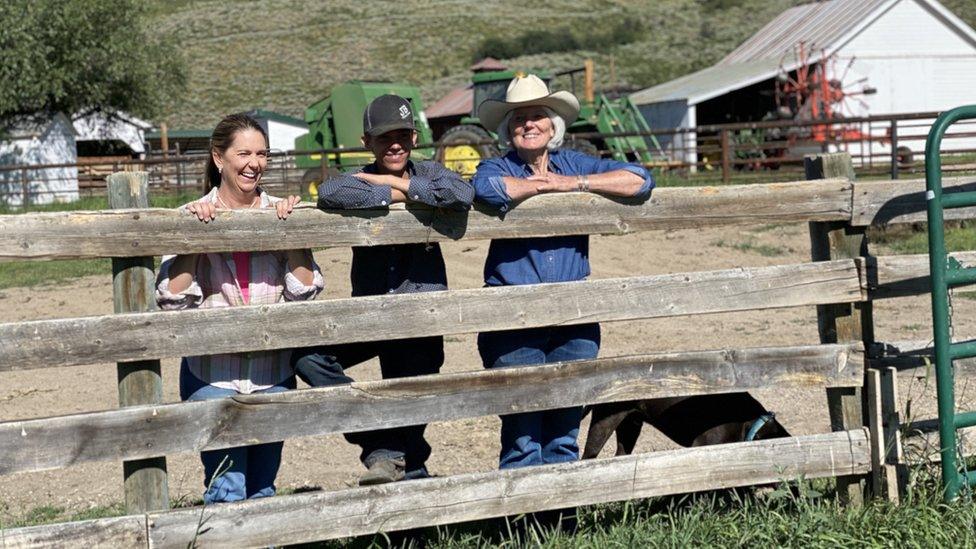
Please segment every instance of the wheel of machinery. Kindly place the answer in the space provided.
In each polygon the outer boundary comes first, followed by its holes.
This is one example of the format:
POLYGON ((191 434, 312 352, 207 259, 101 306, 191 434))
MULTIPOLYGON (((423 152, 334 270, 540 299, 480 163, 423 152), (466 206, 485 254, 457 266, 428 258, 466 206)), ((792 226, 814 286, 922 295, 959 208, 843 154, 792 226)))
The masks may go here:
POLYGON ((442 135, 435 159, 448 168, 465 176, 470 176, 474 174, 478 164, 482 159, 496 157, 501 153, 495 143, 482 143, 488 140, 492 140, 492 136, 484 129, 478 126, 465 124, 451 128, 442 135))
POLYGON ((905 146, 899 146, 896 150, 897 164, 898 162, 899 167, 910 167, 913 161, 914 157, 913 151, 909 147, 905 146))
MULTIPOLYGON (((306 188, 310 196, 312 201, 317 201, 318 195, 318 186, 324 181, 321 168, 315 167, 305 171, 302 178, 302 186, 306 188)), ((332 167, 328 167, 326 170, 326 177, 331 177, 339 174, 338 170, 332 167)))

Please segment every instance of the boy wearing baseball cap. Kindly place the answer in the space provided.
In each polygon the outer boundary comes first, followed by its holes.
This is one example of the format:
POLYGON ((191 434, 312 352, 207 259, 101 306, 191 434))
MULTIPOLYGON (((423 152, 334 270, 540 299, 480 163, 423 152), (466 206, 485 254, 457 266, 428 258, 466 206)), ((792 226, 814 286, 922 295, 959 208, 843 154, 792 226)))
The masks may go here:
MULTIPOLYGON (((387 207, 394 202, 416 202, 436 207, 464 210, 470 208, 475 190, 456 173, 434 162, 409 160, 418 138, 410 101, 395 95, 382 95, 368 104, 363 115, 363 144, 372 151, 376 159, 357 173, 340 175, 327 180, 319 188, 318 207, 324 209, 373 209, 387 207)), ((437 373, 443 362, 443 337, 436 336, 400 340, 323 346, 295 350, 292 361, 298 376, 311 386, 317 387, 348 383, 354 381, 344 373, 345 369, 378 356, 384 379, 437 373)), ((351 274, 352 296, 442 291, 447 289, 445 265, 438 243, 353 247, 351 274)), ((424 438, 425 425, 346 434, 347 440, 362 447, 361 460, 367 469, 358 482, 365 485, 429 476, 425 464, 432 450, 424 438)))

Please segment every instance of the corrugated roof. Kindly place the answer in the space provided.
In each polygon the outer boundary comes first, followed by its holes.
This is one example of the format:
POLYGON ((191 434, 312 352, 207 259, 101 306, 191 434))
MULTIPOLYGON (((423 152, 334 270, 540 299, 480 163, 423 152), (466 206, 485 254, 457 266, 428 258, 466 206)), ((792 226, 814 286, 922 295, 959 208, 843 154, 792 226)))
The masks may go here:
POLYGON ((798 43, 804 43, 812 57, 819 57, 820 50, 827 50, 828 55, 841 46, 844 38, 853 35, 876 19, 896 4, 898 0, 833 0, 798 6, 785 11, 738 47, 716 65, 722 66, 765 59, 779 60, 785 55, 791 54, 798 43))
POLYGON ((473 89, 470 84, 465 86, 453 89, 447 94, 425 110, 425 114, 428 120, 433 119, 450 116, 467 115, 471 113, 473 108, 473 89))
MULTIPOLYGON (((632 101, 639 105, 679 100, 686 100, 688 105, 694 105, 723 94, 767 79, 776 75, 780 69, 780 60, 762 60, 721 66, 717 65, 629 95, 632 101)), ((796 63, 792 59, 784 63, 784 70, 792 70, 796 63)))
POLYGON ((706 69, 632 94, 631 99, 638 105, 685 99, 690 106, 775 76, 780 69, 790 71, 797 68, 796 47, 802 41, 810 59, 819 59, 822 52, 830 55, 900 0, 828 0, 799 6, 786 10, 747 40, 717 64, 706 69))
POLYGON ((470 66, 470 70, 473 72, 486 71, 502 71, 507 70, 507 66, 506 66, 498 60, 492 57, 487 57, 470 66))

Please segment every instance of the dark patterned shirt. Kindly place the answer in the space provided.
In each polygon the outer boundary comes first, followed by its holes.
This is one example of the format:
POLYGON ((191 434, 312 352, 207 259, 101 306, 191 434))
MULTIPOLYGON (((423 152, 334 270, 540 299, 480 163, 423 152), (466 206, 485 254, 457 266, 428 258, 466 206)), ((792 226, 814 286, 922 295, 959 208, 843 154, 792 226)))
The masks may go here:
MULTIPOLYGON (((418 243, 364 247, 353 247, 353 258, 351 270, 352 296, 362 296, 389 293, 411 293, 447 290, 447 282, 445 266, 439 245, 418 243)), ((406 168, 410 176, 408 200, 436 207, 464 210, 469 208, 474 198, 474 188, 456 173, 435 162, 423 161, 415 163, 411 161, 406 168)), ((375 185, 346 174, 327 179, 319 188, 318 207, 322 209, 374 209, 388 207, 391 202, 391 187, 387 185, 375 185)), ((362 172, 377 173, 375 163, 363 167, 362 172)))

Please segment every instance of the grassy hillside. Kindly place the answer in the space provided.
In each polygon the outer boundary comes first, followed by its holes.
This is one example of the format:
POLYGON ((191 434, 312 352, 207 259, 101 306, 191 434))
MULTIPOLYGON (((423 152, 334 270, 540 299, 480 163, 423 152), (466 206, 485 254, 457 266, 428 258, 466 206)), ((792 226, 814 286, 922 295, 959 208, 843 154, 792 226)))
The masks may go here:
MULTIPOLYGON (((189 86, 183 97, 174 97, 165 118, 172 128, 210 126, 225 113, 261 107, 300 117, 306 105, 323 96, 332 85, 350 79, 391 79, 420 85, 429 103, 470 77, 467 68, 490 38, 510 51, 528 53, 504 60, 514 68, 562 69, 581 65, 588 56, 597 62, 597 86, 609 85, 609 59, 614 58, 617 85, 648 86, 712 64, 787 7, 804 2, 797 0, 546 0, 540 2, 465 0, 434 1, 424 0, 377 1, 331 0, 242 0, 229 3, 219 0, 162 2, 154 22, 159 32, 175 34, 189 70, 189 86)), ((947 0, 962 17, 976 18, 976 0, 947 0)))

